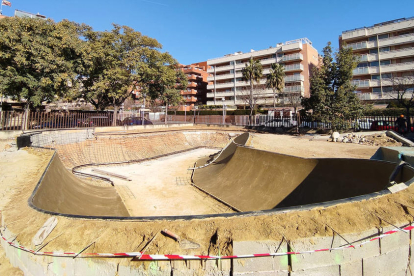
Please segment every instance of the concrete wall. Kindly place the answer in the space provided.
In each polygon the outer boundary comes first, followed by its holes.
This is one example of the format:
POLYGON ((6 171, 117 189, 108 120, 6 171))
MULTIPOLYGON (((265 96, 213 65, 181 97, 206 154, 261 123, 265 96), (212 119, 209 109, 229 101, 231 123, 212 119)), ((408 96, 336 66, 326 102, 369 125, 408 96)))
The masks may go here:
MULTIPOLYGON (((274 275, 307 276, 311 275, 320 276, 327 275, 331 276, 336 275, 350 275, 354 276, 363 275, 410 275, 408 271, 414 268, 413 261, 410 257, 412 253, 412 247, 413 243, 411 237, 412 233, 397 232, 382 239, 367 243, 361 247, 351 248, 347 249, 277 257, 269 257, 250 259, 237 259, 233 260, 233 275, 274 275)), ((283 252, 288 251, 288 246, 286 242, 280 243, 280 241, 243 241, 239 242, 233 242, 234 255, 270 252, 283 252)), ((336 247, 347 244, 338 234, 332 237, 312 237, 296 240, 290 242, 290 248, 297 252, 336 247)), ((367 239, 395 228, 396 227, 390 226, 382 229, 373 229, 361 233, 345 234, 341 235, 347 240, 352 243, 358 241, 367 239)))
MULTIPOLYGON (((213 260, 205 261, 147 261, 130 264, 130 259, 99 259, 85 258, 37 256, 10 246, 2 239, 1 243, 12 265, 19 268, 27 275, 121 275, 235 275, 251 275, 266 276, 270 275, 291 276, 305 276, 313 275, 317 276, 350 275, 354 276, 363 275, 411 275, 406 273, 414 268, 414 264, 410 257, 413 252, 411 233, 398 232, 382 239, 367 243, 361 247, 340 250, 328 251, 296 255, 289 255, 274 257, 249 258, 217 261, 213 260)), ((290 241, 289 245, 284 241, 275 241, 271 240, 261 241, 233 241, 233 255, 259 253, 295 251, 299 252, 318 249, 336 247, 347 244, 341 237, 335 235, 331 237, 311 237, 290 241)), ((358 244, 361 240, 365 240, 394 228, 393 225, 382 229, 373 229, 361 233, 341 234, 349 242, 358 244)), ((6 229, 2 234, 10 241, 15 235, 6 229)))

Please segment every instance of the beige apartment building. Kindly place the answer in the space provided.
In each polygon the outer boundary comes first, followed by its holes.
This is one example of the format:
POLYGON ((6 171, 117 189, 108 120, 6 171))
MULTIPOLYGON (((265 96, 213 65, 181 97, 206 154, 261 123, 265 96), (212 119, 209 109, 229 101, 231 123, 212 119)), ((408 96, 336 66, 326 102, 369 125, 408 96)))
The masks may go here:
MULTIPOLYGON (((272 63, 278 63, 283 64, 285 73, 285 88, 282 95, 277 96, 278 104, 288 102, 287 94, 292 93, 305 97, 309 97, 310 93, 309 85, 310 87, 309 78, 311 69, 318 65, 318 51, 312 46, 312 42, 306 38, 303 38, 278 44, 274 47, 258 51, 252 50, 246 53, 238 52, 213 59, 207 61, 209 75, 207 79, 209 83, 207 87, 207 105, 220 105, 239 106, 248 105, 246 98, 248 97, 249 91, 249 83, 243 80, 241 71, 252 56, 256 60, 260 60, 263 68, 263 76, 259 84, 264 86, 272 63)), ((261 87, 255 91, 257 104, 264 106, 273 106, 273 90, 261 87)))
POLYGON ((405 18, 379 23, 369 27, 364 27, 342 32, 339 41, 340 45, 346 44, 353 49, 354 53, 359 55, 360 59, 358 66, 353 73, 353 83, 358 86, 357 92, 361 100, 372 101, 389 100, 395 98, 395 93, 393 93, 393 82, 396 83, 398 79, 406 76, 410 76, 414 74, 414 17, 409 18, 405 18))

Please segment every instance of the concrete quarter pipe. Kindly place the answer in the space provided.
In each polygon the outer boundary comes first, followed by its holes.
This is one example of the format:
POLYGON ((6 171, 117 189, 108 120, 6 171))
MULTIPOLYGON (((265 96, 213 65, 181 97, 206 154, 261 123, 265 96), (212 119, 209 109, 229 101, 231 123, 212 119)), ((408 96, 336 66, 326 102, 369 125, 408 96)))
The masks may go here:
MULTIPOLYGON (((351 159, 307 159, 258 150, 234 144, 232 147, 228 147, 216 161, 208 166, 196 170, 193 179, 195 185, 233 207, 244 212, 266 210, 275 208, 296 206, 329 201, 363 195, 378 192, 385 189, 389 184, 389 179, 397 164, 382 161, 351 159)), ((414 177, 414 171, 408 167, 403 167, 394 180, 398 183, 406 182, 414 177)), ((246 133, 238 137, 240 144, 244 144, 246 133)))
POLYGON ((36 207, 44 211, 64 214, 86 216, 117 216, 122 217, 129 216, 128 212, 114 187, 98 187, 86 184, 75 176, 65 168, 57 155, 54 155, 46 172, 43 179, 31 199, 31 203, 36 207))

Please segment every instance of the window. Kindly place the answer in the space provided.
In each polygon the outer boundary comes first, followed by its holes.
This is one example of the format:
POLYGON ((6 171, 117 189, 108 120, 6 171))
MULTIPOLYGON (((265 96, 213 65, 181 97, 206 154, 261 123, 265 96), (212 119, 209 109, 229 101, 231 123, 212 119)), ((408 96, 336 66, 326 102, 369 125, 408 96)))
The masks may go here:
POLYGON ((372 62, 368 63, 370 64, 370 67, 375 67, 379 66, 379 62, 377 61, 372 62))
POLYGON ((376 36, 372 36, 368 38, 368 41, 376 41, 377 39, 377 37, 376 36))
MULTIPOLYGON (((392 87, 390 86, 383 86, 382 89, 383 92, 392 92, 392 87)), ((373 89, 373 93, 381 93, 381 87, 374 87, 373 89)))
POLYGON ((240 64, 241 62, 241 60, 237 60, 236 63, 236 64, 240 64))
POLYGON ((371 78, 372 80, 376 80, 380 79, 380 75, 372 75, 371 78))
POLYGON ((363 67, 368 67, 368 63, 359 63, 357 66, 358 68, 363 67))
POLYGON ((389 60, 384 60, 379 63, 382 65, 387 65, 391 64, 391 61, 389 60))
POLYGON ((234 61, 230 61, 230 65, 234 65, 234 61))
POLYGON ((231 69, 230 72, 230 74, 234 74, 234 69, 231 69))
POLYGON ((276 58, 276 54, 274 54, 273 53, 272 58, 276 58))
POLYGON ((282 53, 278 53, 277 56, 279 57, 283 57, 285 55, 282 53))
POLYGON ((370 52, 370 54, 377 54, 378 53, 378 49, 372 49, 368 52, 370 52))
POLYGON ((385 52, 390 51, 390 47, 383 47, 379 49, 381 53, 382 52, 385 52))
POLYGON ((242 78, 236 78, 236 81, 242 81, 242 78))
POLYGON ((390 73, 384 73, 382 74, 381 75, 382 79, 388 79, 392 78, 392 74, 390 73))
POLYGON ((414 61, 414 58, 410 57, 411 58, 403 58, 401 59, 401 63, 412 62, 414 61))
POLYGON ((379 39, 384 39, 389 37, 389 34, 381 34, 383 35, 379 35, 378 38, 379 39))

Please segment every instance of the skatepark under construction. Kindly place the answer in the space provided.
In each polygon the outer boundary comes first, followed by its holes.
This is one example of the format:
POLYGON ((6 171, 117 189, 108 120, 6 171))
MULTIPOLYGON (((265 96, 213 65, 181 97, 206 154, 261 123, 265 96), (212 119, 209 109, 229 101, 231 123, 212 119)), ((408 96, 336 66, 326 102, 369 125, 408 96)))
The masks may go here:
POLYGON ((22 189, 2 212, 2 244, 11 263, 29 275, 299 275, 411 275, 411 232, 414 210, 413 188, 414 170, 408 163, 394 162, 404 158, 400 152, 384 149, 379 151, 377 160, 342 158, 305 158, 254 149, 254 135, 240 128, 189 127, 178 128, 126 130, 105 128, 97 129, 28 132, 18 138, 18 146, 30 146, 34 152, 42 152, 46 161, 32 184, 22 189), (33 238, 44 225, 44 239, 38 244, 33 244, 33 238), (53 218, 56 222, 48 231, 45 222, 53 218))

